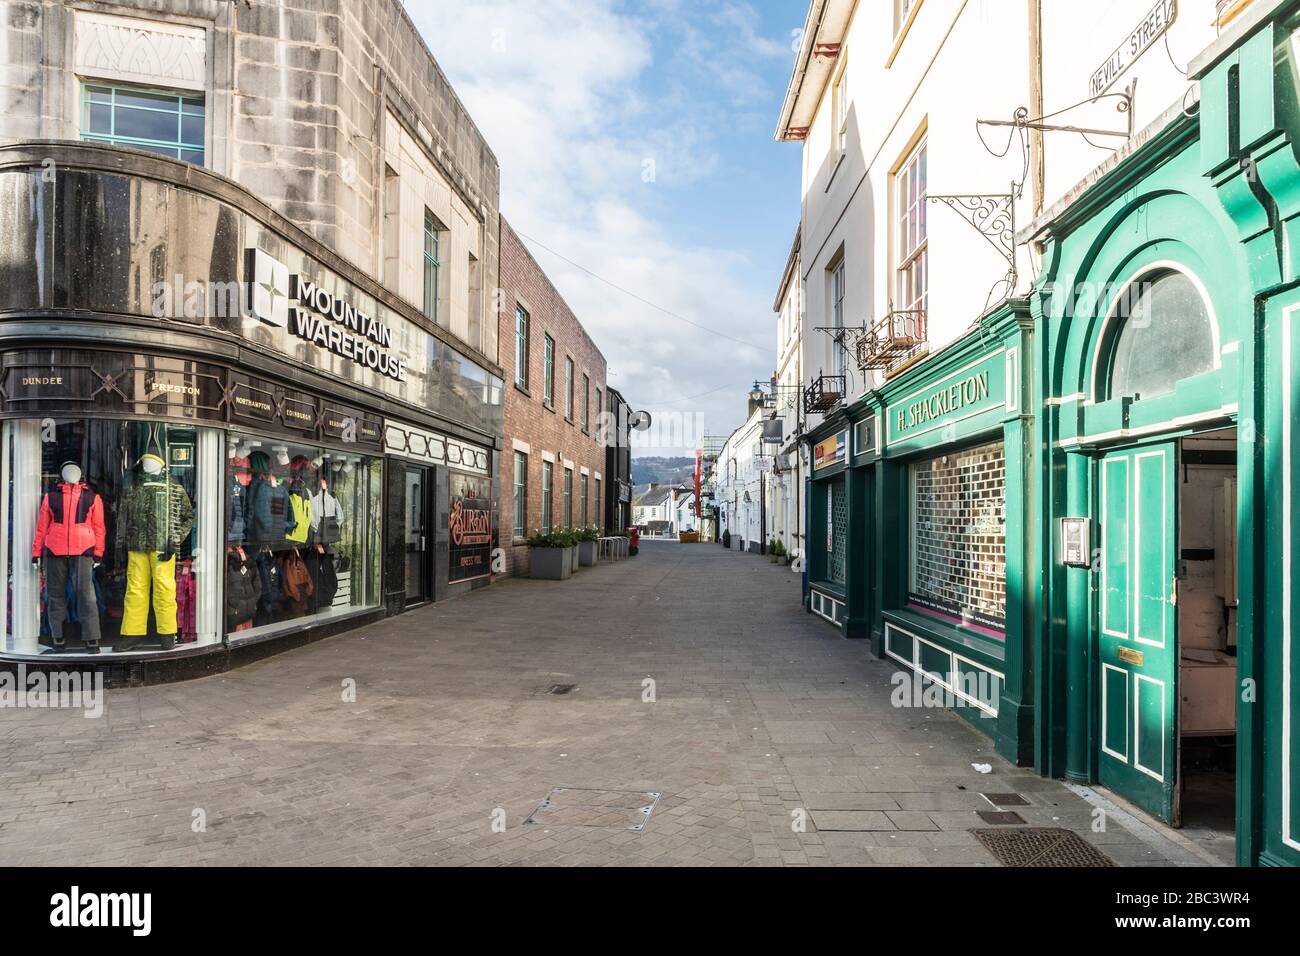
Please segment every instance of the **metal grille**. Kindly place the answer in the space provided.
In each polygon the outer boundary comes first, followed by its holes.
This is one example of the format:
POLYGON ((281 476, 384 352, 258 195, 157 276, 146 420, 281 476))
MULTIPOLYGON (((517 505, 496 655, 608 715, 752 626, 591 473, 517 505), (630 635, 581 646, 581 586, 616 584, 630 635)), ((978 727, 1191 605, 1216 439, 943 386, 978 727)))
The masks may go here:
POLYGON ((992 443, 912 465, 912 591, 958 612, 968 611, 999 620, 1005 618, 1005 455, 1003 443, 992 443))
POLYGON ((833 583, 842 584, 846 581, 846 570, 848 507, 843 479, 830 482, 830 514, 831 530, 830 553, 830 579, 833 583))
POLYGON ((1014 829, 977 829, 972 831, 981 844, 1004 866, 1038 867, 1112 867, 1116 864, 1073 831, 1056 828, 1018 828, 1014 829))

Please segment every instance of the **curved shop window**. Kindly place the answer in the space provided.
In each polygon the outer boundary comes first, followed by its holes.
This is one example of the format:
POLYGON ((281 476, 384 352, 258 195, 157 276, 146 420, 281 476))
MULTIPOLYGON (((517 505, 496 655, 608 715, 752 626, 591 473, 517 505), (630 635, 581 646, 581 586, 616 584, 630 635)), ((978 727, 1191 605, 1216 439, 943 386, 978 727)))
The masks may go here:
POLYGON ((4 615, 4 651, 19 655, 110 652, 119 653, 170 651, 216 643, 222 634, 213 564, 219 549, 219 491, 204 478, 219 453, 220 433, 213 429, 135 421, 91 419, 14 420, 4 424, 3 549, 8 595, 4 615))
POLYGON ((229 438, 224 494, 225 510, 225 626, 233 639, 257 636, 379 605, 381 461, 377 458, 257 435, 234 433, 229 438))
POLYGON ((1173 392, 1178 382, 1213 369, 1218 352, 1215 322, 1204 290, 1190 274, 1171 268, 1164 268, 1146 274, 1122 290, 1109 323, 1112 327, 1109 358, 1102 387, 1106 398, 1148 398, 1173 392))

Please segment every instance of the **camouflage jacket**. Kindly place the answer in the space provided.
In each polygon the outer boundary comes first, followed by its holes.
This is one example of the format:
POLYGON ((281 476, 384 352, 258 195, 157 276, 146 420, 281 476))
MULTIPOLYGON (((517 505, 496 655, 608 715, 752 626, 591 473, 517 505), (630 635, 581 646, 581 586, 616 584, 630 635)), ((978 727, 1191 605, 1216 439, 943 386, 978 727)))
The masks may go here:
POLYGON ((132 486, 127 493, 117 516, 116 537, 119 547, 125 545, 126 551, 149 552, 181 551, 193 527, 194 511, 190 499, 180 484, 172 479, 147 479, 132 486))

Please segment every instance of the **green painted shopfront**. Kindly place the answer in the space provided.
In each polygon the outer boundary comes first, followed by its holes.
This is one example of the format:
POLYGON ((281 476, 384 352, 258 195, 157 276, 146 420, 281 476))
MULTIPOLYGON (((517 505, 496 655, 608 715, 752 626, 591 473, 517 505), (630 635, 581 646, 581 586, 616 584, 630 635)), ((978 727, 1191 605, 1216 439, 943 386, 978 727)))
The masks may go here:
POLYGON ((1045 775, 1102 787, 1175 827, 1216 815, 1234 830, 1239 865, 1300 864, 1297 608, 1293 564, 1300 539, 1293 521, 1300 394, 1300 3, 1281 5, 1202 53, 1190 70, 1200 82, 1200 104, 1177 103, 1076 191, 1017 236, 1041 252, 1043 267, 1028 297, 1003 301, 977 320, 969 334, 842 407, 806 436, 813 468, 807 486, 807 609, 900 667, 991 738, 1000 754, 1045 775))

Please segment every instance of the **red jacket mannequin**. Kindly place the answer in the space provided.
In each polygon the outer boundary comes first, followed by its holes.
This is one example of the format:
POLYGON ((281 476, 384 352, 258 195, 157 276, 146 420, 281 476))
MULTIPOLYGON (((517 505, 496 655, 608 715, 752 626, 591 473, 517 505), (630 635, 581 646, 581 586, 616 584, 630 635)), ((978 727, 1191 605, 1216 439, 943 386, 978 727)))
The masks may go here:
POLYGON ((90 555, 98 559, 103 557, 105 549, 105 525, 101 498, 82 480, 75 485, 63 482, 44 496, 41 504, 32 552, 33 560, 46 553, 62 557, 90 555))

